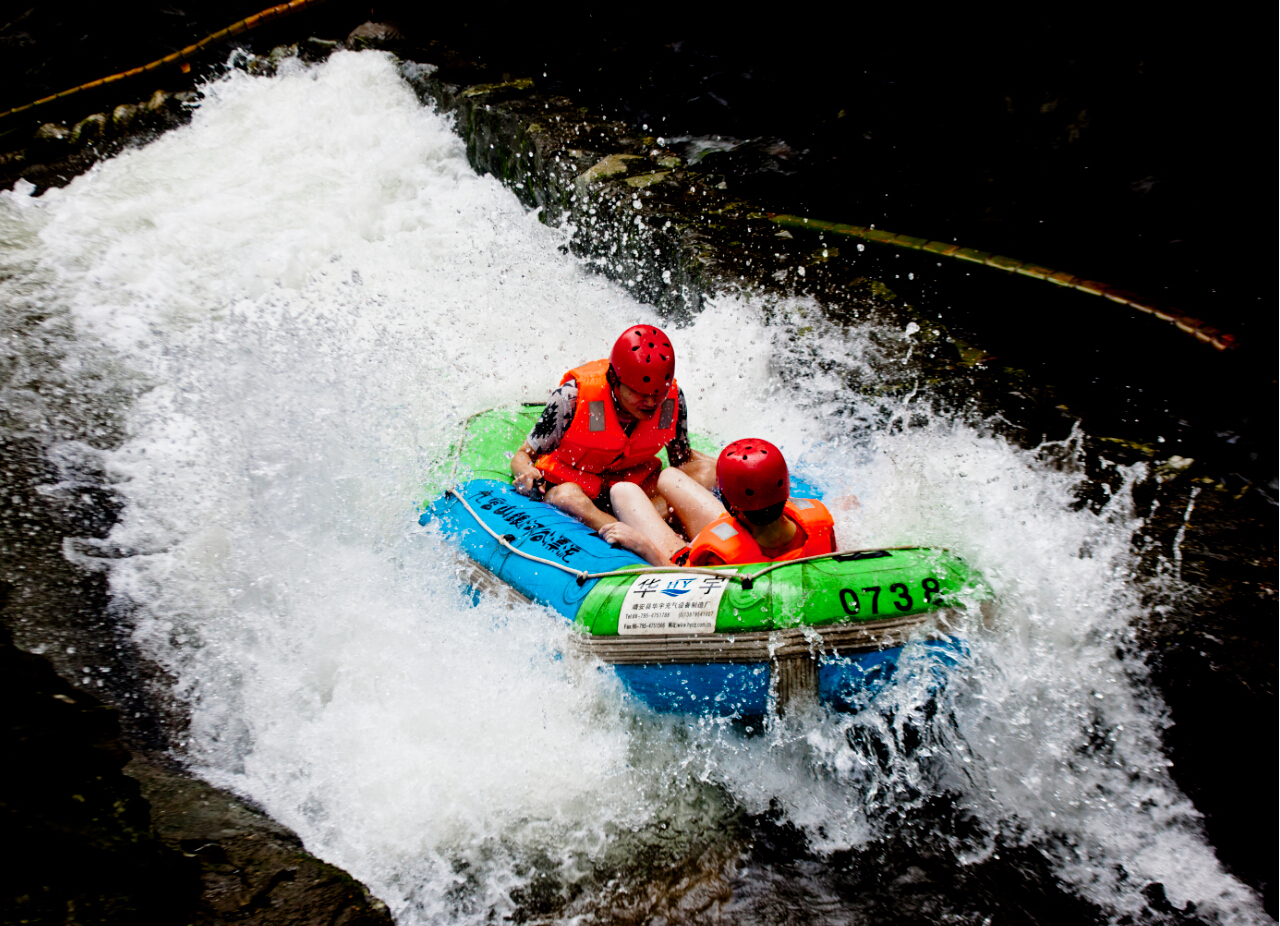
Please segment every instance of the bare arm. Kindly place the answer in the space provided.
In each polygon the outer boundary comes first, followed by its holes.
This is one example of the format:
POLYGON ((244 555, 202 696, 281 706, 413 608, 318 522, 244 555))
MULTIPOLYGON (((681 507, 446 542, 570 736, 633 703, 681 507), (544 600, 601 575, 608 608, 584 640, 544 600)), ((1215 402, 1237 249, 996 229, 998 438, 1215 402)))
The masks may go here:
POLYGON ((697 452, 692 449, 688 435, 688 412, 683 389, 679 389, 678 394, 678 402, 679 408, 676 421, 675 436, 667 445, 667 452, 670 465, 674 467, 680 467, 694 459, 697 452))
POLYGON ((511 469, 514 486, 519 493, 534 498, 541 498, 545 489, 541 481, 544 475, 532 464, 535 458, 553 451, 559 444, 573 417, 576 404, 577 386, 573 380, 568 380, 552 391, 547 404, 533 429, 511 460, 511 469))
POLYGON ((532 449, 528 441, 525 441, 511 459, 511 470, 516 491, 523 495, 534 498, 540 497, 541 493, 539 483, 543 476, 542 472, 533 465, 531 454, 532 449))

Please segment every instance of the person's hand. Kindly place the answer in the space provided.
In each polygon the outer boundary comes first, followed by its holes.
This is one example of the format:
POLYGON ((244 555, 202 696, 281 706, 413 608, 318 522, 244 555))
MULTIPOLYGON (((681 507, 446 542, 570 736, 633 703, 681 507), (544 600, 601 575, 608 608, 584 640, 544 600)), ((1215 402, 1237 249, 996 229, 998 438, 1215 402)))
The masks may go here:
POLYGON ((513 485, 518 493, 534 499, 541 499, 545 492, 545 483, 542 472, 535 467, 531 466, 513 479, 513 485))

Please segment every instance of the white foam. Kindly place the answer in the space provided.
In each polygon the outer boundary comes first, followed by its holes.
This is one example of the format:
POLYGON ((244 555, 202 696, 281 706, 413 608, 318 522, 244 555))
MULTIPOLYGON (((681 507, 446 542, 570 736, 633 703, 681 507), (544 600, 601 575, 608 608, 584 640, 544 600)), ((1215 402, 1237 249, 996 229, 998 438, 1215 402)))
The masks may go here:
POLYGON ((138 645, 173 672, 193 715, 188 754, 207 777, 249 795, 302 835, 311 850, 357 874, 407 922, 483 921, 513 909, 512 891, 544 869, 564 883, 594 884, 592 870, 622 871, 663 826, 721 841, 737 808, 762 813, 775 803, 823 849, 861 846, 881 832, 883 811, 947 790, 994 835, 1039 846, 1083 895, 1118 915, 1137 909, 1145 882, 1162 881, 1175 904, 1193 900, 1203 915, 1258 917, 1257 899, 1218 866, 1193 810, 1172 784, 1157 739, 1163 716, 1136 663, 1116 656, 1140 607, 1129 544, 1136 522, 1124 490, 1099 514, 1073 504, 1082 478, 929 408, 923 399, 864 401, 847 392, 846 375, 875 376, 877 352, 860 329, 814 328, 811 306, 770 306, 720 298, 675 338, 693 427, 718 439, 766 435, 825 488, 861 495, 863 507, 840 514, 839 533, 863 546, 912 542, 949 546, 982 570, 1000 595, 994 628, 975 632, 972 664, 946 694, 954 722, 931 724, 926 747, 881 765, 848 744, 871 734, 891 743, 928 699, 927 673, 893 691, 897 731, 880 713, 825 717, 751 737, 719 724, 652 718, 627 703, 605 673, 554 657, 562 622, 540 608, 472 607, 460 592, 452 550, 414 523, 414 506, 462 418, 484 407, 544 396, 566 367, 603 355, 622 325, 658 317, 560 252, 562 234, 543 226, 492 179, 474 176, 446 122, 421 107, 383 55, 339 53, 321 67, 293 66, 271 80, 237 73, 210 86, 191 123, 36 200, 17 191, 0 202, 0 227, 19 276, 3 286, 10 302, 24 286, 79 331, 71 365, 106 343, 115 362, 153 385, 128 411, 129 440, 106 459, 127 506, 110 541, 138 554, 110 564, 111 591, 131 608, 138 645))

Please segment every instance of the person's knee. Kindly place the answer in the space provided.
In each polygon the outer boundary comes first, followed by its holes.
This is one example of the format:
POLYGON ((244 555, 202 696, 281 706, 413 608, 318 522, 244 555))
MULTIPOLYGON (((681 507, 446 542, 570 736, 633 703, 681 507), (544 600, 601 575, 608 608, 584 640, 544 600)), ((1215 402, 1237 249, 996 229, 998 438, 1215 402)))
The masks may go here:
POLYGON ((679 467, 679 472, 684 476, 691 479, 709 490, 714 490, 716 483, 716 469, 714 460, 700 457, 689 461, 679 467))
POLYGON ((610 487, 610 500, 615 510, 619 510, 621 506, 644 504, 647 498, 642 488, 638 485, 628 482, 620 482, 610 487))
POLYGON ((548 489, 544 497, 546 502, 558 508, 566 509, 577 507, 584 503, 593 504, 580 486, 572 482, 566 482, 554 486, 548 489))
POLYGON ((681 482, 689 478, 684 472, 677 468, 673 467, 667 467, 659 475, 657 482, 657 487, 658 493, 664 495, 669 494, 672 488, 680 485, 681 482))

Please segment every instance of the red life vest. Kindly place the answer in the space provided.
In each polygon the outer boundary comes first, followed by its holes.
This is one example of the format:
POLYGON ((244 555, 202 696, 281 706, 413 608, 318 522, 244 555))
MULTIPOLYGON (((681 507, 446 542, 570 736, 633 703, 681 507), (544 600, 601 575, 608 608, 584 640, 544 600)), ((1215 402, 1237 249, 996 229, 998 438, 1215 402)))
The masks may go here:
MULTIPOLYGON (((712 555, 717 557, 725 564, 731 565, 770 561, 749 531, 731 515, 726 515, 708 524, 690 544, 690 553, 686 566, 704 566, 712 555)), ((832 517, 821 501, 806 499, 789 499, 784 505, 784 515, 793 521, 804 536, 804 543, 776 557, 776 561, 798 559, 836 551, 832 517)))
POLYGON ((571 379, 577 382, 578 394, 573 418, 558 447, 534 461, 534 466, 540 469, 549 483, 575 482, 594 500, 607 487, 622 481, 630 481, 642 485, 655 482, 661 463, 655 455, 675 437, 678 414, 678 386, 673 378, 667 397, 651 419, 638 421, 629 437, 618 420, 612 389, 607 380, 609 361, 603 358, 570 370, 562 377, 561 384, 571 379))

